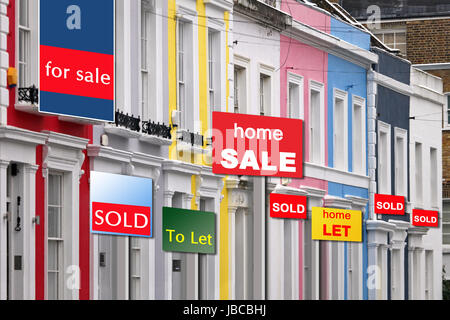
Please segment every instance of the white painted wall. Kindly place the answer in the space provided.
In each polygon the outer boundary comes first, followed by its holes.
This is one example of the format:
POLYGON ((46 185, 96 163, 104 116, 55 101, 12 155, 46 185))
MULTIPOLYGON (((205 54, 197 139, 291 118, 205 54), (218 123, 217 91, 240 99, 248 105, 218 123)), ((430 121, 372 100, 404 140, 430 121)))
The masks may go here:
MULTIPOLYGON (((443 101, 442 88, 442 80, 425 72, 412 68, 411 77, 411 83, 414 93, 411 98, 410 111, 410 116, 415 116, 416 119, 410 121, 410 164, 411 180, 410 178, 412 208, 416 208, 421 205, 423 209, 430 210, 439 210, 439 221, 442 220, 442 124, 442 115, 441 113, 443 101), (416 139, 422 143, 422 151, 423 179, 424 183, 423 190, 423 201, 422 205, 417 202, 415 191, 416 186, 414 181, 415 165, 414 149, 416 139), (431 204, 431 191, 429 186, 430 172, 430 147, 437 148, 437 152, 438 166, 437 171, 438 175, 436 180, 437 186, 437 206, 431 204)), ((440 222, 439 228, 429 228, 428 232, 423 238, 423 246, 425 250, 433 250, 433 299, 442 299, 442 227, 440 222)), ((425 278, 424 271, 421 277, 425 278)))

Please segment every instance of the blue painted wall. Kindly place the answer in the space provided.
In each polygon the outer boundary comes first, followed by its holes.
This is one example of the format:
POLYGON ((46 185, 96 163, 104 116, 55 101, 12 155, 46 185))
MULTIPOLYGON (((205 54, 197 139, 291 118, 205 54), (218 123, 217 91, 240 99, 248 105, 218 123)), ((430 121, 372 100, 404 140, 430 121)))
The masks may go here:
MULTIPOLYGON (((352 186, 329 182, 328 185, 328 194, 334 196, 343 198, 347 195, 357 196, 363 198, 368 199, 369 193, 367 189, 352 186)), ((366 221, 368 217, 368 204, 365 210, 365 214, 363 218, 362 232, 363 256, 362 268, 363 286, 363 300, 368 300, 367 277, 367 273, 368 259, 366 221)), ((347 271, 348 267, 347 258, 348 260, 348 254, 347 243, 344 243, 344 268, 345 272, 343 276, 344 276, 344 299, 347 300, 348 298, 348 275, 347 271)))
MULTIPOLYGON (((334 147, 333 143, 334 121, 334 89, 336 88, 348 92, 348 169, 351 173, 353 170, 352 157, 352 95, 356 95, 366 99, 367 95, 367 74, 365 69, 347 61, 333 55, 329 54, 328 61, 328 124, 328 129, 327 133, 328 137, 328 166, 334 167, 334 161, 333 157, 334 147)), ((367 150, 367 134, 366 136, 366 152, 367 150)), ((366 130, 367 128, 367 118, 366 120, 366 130)), ((367 151, 366 153, 366 162, 367 160, 367 151)), ((366 108, 366 116, 367 114, 367 106, 366 108)))
POLYGON ((367 33, 361 30, 341 21, 331 16, 330 29, 330 34, 336 37, 359 47, 366 50, 370 50, 370 35, 367 33))

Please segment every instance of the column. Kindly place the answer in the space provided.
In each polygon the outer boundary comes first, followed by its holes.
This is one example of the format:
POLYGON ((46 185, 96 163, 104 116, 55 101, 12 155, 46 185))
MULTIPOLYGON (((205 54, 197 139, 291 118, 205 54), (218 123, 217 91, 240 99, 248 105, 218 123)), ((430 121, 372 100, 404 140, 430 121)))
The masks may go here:
MULTIPOLYGON (((172 252, 164 252, 165 260, 164 276, 165 282, 165 299, 167 300, 171 300, 172 298, 172 256, 172 252)), ((167 207, 172 207, 172 199, 175 192, 173 191, 166 190, 165 192, 164 190, 164 206, 167 207)))
POLYGON ((9 163, 0 159, 0 300, 6 300, 7 296, 7 269, 8 271, 7 262, 7 211, 7 207, 6 205, 7 201, 6 197, 7 179, 7 168, 9 163))
POLYGON ((35 189, 36 173, 39 167, 35 165, 24 165, 23 186, 23 200, 24 198, 23 206, 23 226, 22 230, 24 239, 23 246, 23 260, 24 278, 23 299, 28 300, 35 300, 35 219, 35 189))
MULTIPOLYGON (((186 280, 185 278, 186 284, 186 299, 193 300, 197 300, 198 298, 198 253, 184 253, 186 260, 186 280)), ((182 198, 183 208, 191 209, 191 201, 194 195, 186 193, 183 193, 182 198)))

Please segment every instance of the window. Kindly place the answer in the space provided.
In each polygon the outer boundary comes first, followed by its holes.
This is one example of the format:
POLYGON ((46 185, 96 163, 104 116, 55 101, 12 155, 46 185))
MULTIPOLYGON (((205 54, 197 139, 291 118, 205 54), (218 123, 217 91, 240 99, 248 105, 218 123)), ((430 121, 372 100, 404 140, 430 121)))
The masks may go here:
POLYGON ((130 277, 129 282, 129 296, 131 300, 137 300, 141 298, 141 272, 140 268, 141 264, 141 254, 140 239, 136 237, 129 237, 129 273, 130 277))
POLYGON ((234 113, 246 113, 247 91, 247 84, 246 79, 247 75, 246 72, 246 68, 236 65, 234 67, 234 113))
POLYGON ((352 133, 352 172, 365 175, 366 173, 366 122, 365 103, 365 99, 357 96, 353 96, 352 133))
POLYGON ((425 300, 432 300, 433 298, 433 250, 425 250, 425 300))
POLYGON ((416 200, 418 204, 422 204, 423 202, 423 174, 422 169, 423 171, 422 162, 422 144, 418 142, 415 142, 415 194, 416 200))
POLYGON ((236 277, 236 281, 235 296, 237 300, 245 300, 253 298, 253 248, 253 215, 249 212, 247 208, 238 208, 235 215, 235 224, 236 228, 235 232, 236 236, 235 243, 236 269, 235 273, 236 277))
POLYGON ((447 125, 450 125, 450 93, 446 93, 446 97, 447 109, 447 125))
POLYGON ((149 49, 150 41, 150 25, 151 13, 147 6, 147 2, 142 0, 141 15, 141 86, 142 90, 141 95, 141 114, 143 119, 148 119, 149 115, 149 82, 150 62, 149 55, 150 47, 149 49))
POLYGON ((342 170, 348 170, 348 129, 347 125, 348 121, 347 112, 348 107, 347 103, 348 99, 347 92, 336 89, 334 91, 334 109, 333 140, 333 144, 334 156, 333 154, 334 168, 342 170))
POLYGON ((395 155, 394 153, 395 161, 395 194, 401 196, 407 196, 407 131, 399 128, 394 128, 395 140, 395 155))
POLYGON ((270 76, 264 74, 260 74, 260 87, 259 85, 260 93, 260 115, 270 115, 271 90, 271 80, 270 76))
POLYGON ((178 53, 178 91, 177 89, 178 97, 178 109, 181 113, 181 127, 185 127, 185 121, 183 121, 185 117, 184 113, 186 112, 186 101, 185 66, 185 43, 184 45, 185 39, 185 23, 180 21, 178 23, 178 47, 177 45, 178 53))
POLYGON ((432 147, 431 149, 430 147, 430 177, 429 175, 430 183, 430 202, 431 206, 436 207, 438 206, 438 162, 437 149, 432 147))
POLYGON ((391 194, 391 126, 378 120, 378 192, 382 194, 391 194))
POLYGON ((310 117, 309 121, 310 149, 309 161, 317 164, 324 165, 325 160, 324 147, 324 136, 323 129, 324 123, 323 100, 323 85, 315 82, 310 82, 310 106, 309 111, 310 117))
POLYGON ((63 174, 50 173, 48 177, 48 206, 47 229, 48 249, 47 264, 48 280, 47 284, 48 286, 48 300, 55 300, 63 298, 63 276, 64 278, 63 246, 63 174))
POLYGON ((390 30, 381 30, 379 33, 375 33, 375 36, 388 46, 395 49, 399 49, 403 55, 406 55, 407 51, 406 36, 406 30, 404 29, 394 29, 390 30))
POLYGON ((300 119, 304 118, 303 92, 303 78, 299 76, 294 74, 288 73, 288 95, 287 107, 288 105, 287 115, 289 118, 300 119))
POLYGON ((31 33, 29 0, 21 0, 17 2, 19 5, 18 12, 19 16, 18 23, 19 42, 18 49, 19 47, 18 56, 19 87, 23 88, 31 86, 30 54, 31 50, 31 33))
MULTIPOLYGON (((220 60, 220 32, 210 29, 208 33, 208 105, 208 125, 211 129, 212 125, 212 112, 216 110, 217 105, 220 103, 220 90, 217 89, 220 88, 220 60)), ((219 110, 221 108, 217 108, 219 110)))

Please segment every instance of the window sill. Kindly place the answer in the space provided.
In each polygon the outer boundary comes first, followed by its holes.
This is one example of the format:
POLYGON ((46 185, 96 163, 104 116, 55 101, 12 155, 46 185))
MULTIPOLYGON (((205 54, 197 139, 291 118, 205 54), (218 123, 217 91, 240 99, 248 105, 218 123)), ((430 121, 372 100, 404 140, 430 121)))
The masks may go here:
POLYGON ((130 130, 124 127, 118 127, 114 125, 109 124, 105 124, 105 128, 104 129, 106 133, 119 136, 126 138, 138 138, 143 134, 138 132, 130 130))
POLYGON ((168 146, 172 144, 172 139, 162 138, 158 136, 157 136, 145 134, 141 134, 140 138, 139 136, 139 141, 155 145, 164 146, 168 146))
POLYGON ((39 112, 39 108, 37 104, 33 104, 25 102, 20 101, 15 104, 15 109, 18 111, 24 112, 36 115, 41 115, 43 114, 39 112))

